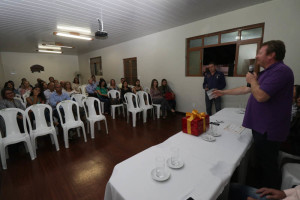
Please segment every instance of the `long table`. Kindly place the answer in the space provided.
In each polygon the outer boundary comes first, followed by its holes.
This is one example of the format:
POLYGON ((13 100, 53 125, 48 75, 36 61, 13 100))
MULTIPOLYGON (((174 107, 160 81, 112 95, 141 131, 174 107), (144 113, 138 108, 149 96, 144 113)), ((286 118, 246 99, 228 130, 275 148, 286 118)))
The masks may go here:
POLYGON ((194 136, 181 132, 174 135, 162 143, 151 147, 116 165, 106 187, 104 200, 121 200, 125 199, 129 200, 142 199, 144 200, 175 199, 185 200, 191 197, 196 200, 203 200, 216 199, 222 192, 224 188, 229 182, 234 171, 239 165, 252 143, 252 136, 250 129, 245 129, 240 133, 236 133, 228 129, 229 125, 240 126, 242 122, 244 115, 240 113, 240 109, 236 108, 226 108, 210 117, 210 122, 219 121, 223 121, 217 129, 222 135, 213 142, 208 142, 199 137, 194 136), (184 167, 180 169, 173 169, 167 168, 172 172, 170 178, 163 182, 158 182, 152 179, 151 172, 155 167, 155 159, 158 155, 162 155, 167 159, 171 156, 170 147, 178 147, 180 150, 180 156, 184 163, 184 167))

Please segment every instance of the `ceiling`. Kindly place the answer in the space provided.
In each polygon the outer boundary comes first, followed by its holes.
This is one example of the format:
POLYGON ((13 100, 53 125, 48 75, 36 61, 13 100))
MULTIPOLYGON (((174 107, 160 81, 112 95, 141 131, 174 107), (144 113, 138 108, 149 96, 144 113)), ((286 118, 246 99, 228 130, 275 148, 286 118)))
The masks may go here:
POLYGON ((270 0, 0 0, 0 51, 17 52, 36 52, 38 43, 49 42, 60 42, 66 45, 70 45, 76 47, 73 49, 68 49, 62 50, 64 54, 74 55, 84 53, 130 40, 164 30, 234 10, 245 7, 265 2, 270 0), (92 35, 98 30, 98 24, 97 20, 101 15, 101 9, 104 23, 104 30, 109 34, 107 39, 88 41, 55 36, 52 32, 57 31, 57 25, 72 26, 91 29, 92 35))

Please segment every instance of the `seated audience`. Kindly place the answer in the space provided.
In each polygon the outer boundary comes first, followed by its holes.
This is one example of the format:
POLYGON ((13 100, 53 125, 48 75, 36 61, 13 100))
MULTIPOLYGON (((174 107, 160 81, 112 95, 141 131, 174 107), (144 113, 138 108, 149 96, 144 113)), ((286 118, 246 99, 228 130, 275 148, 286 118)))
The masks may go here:
MULTIPOLYGON (((66 100, 70 100, 70 96, 66 93, 62 91, 62 88, 60 84, 56 84, 55 87, 55 92, 52 93, 49 100, 49 103, 53 109, 53 116, 54 116, 59 120, 60 120, 59 118, 58 111, 56 109, 56 105, 62 101, 66 100)), ((64 117, 64 115, 62 107, 61 109, 63 117, 62 115, 63 119, 64 117)))
POLYGON ((110 82, 110 87, 109 85, 108 90, 119 90, 119 89, 116 85, 116 83, 114 79, 111 79, 110 82))
POLYGON ((42 93, 40 88, 38 87, 34 87, 31 92, 29 97, 26 98, 27 106, 28 107, 35 104, 45 104, 46 100, 44 93, 42 93))
POLYGON ((125 102, 125 100, 124 95, 128 92, 132 92, 131 88, 129 87, 128 86, 128 82, 125 80, 124 80, 122 85, 121 94, 121 101, 124 102, 125 102))
POLYGON ((140 81, 141 80, 137 79, 133 88, 132 87, 132 92, 136 94, 136 92, 141 91, 143 91, 143 89, 140 84, 140 81))
POLYGON ((88 85, 86 86, 86 90, 89 96, 96 97, 97 97, 96 87, 94 83, 93 84, 93 80, 91 77, 88 81, 88 85))
POLYGON ((66 93, 70 96, 73 94, 78 93, 76 91, 72 89, 71 83, 68 81, 65 82, 65 87, 64 88, 66 93))
POLYGON ((46 103, 49 103, 50 95, 51 97, 52 93, 54 93, 55 86, 54 82, 49 82, 48 85, 48 89, 44 91, 44 94, 46 98, 46 103))
MULTIPOLYGON (((0 100, 0 110, 7 108, 18 108, 24 110, 25 110, 25 108, 23 104, 19 100, 15 99, 14 98, 15 95, 13 89, 9 88, 3 88, 1 92, 2 100, 0 100)), ((0 129, 3 137, 6 135, 5 124, 3 119, 1 116, 0 121, 0 129)), ((23 121, 23 119, 22 115, 19 115, 17 119, 18 124, 21 132, 24 132, 23 121)))
POLYGON ((48 84, 46 82, 42 82, 41 88, 41 92, 43 92, 47 90, 48 88, 48 84))
POLYGON ((107 86, 105 80, 101 78, 99 82, 99 84, 97 88, 96 89, 98 98, 99 98, 101 102, 104 102, 104 113, 107 114, 110 112, 110 103, 107 93, 108 91, 107 86))
POLYGON ((54 84, 54 79, 55 81, 54 77, 49 77, 49 82, 53 82, 54 84))
POLYGON ((121 90, 122 89, 123 83, 125 80, 125 78, 121 78, 120 80, 120 84, 119 82, 118 86, 121 90))
POLYGON ((163 115, 163 119, 165 119, 167 114, 167 111, 170 110, 174 113, 175 111, 176 110, 172 109, 166 100, 162 95, 159 89, 158 88, 158 81, 155 79, 153 79, 151 83, 151 85, 150 94, 152 98, 152 102, 155 104, 161 104, 162 113, 163 115))
POLYGON ((22 96, 27 93, 30 93, 32 89, 32 87, 31 87, 29 82, 28 81, 24 81, 23 84, 24 85, 20 88, 19 92, 21 96, 22 96))
POLYGON ((174 93, 167 83, 167 80, 166 79, 162 79, 161 83, 161 87, 160 85, 159 89, 162 95, 168 102, 171 107, 171 108, 175 110, 176 106, 175 95, 174 93))
POLYGON ((75 77, 72 84, 72 88, 78 93, 80 93, 80 92, 79 85, 80 87, 79 79, 76 77, 75 77))
POLYGON ((94 83, 95 87, 97 87, 99 83, 96 79, 95 75, 92 75, 91 78, 93 81, 93 85, 94 83))
POLYGON ((4 88, 8 87, 9 88, 13 89, 13 90, 15 94, 19 94, 19 92, 16 88, 15 90, 14 82, 10 80, 11 81, 7 81, 4 86, 4 88))

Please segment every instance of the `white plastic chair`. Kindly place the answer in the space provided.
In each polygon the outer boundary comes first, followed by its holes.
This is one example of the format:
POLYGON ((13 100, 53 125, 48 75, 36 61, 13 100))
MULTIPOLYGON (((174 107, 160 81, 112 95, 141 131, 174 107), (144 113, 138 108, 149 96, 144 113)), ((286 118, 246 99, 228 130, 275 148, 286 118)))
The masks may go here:
POLYGON ((82 100, 86 98, 86 96, 82 94, 74 94, 71 96, 71 100, 74 100, 76 103, 77 101, 77 103, 79 107, 83 107, 83 105, 82 100))
POLYGON ((77 132, 79 137, 80 137, 80 133, 78 128, 81 127, 83 132, 84 140, 86 142, 87 142, 85 130, 84 125, 80 118, 79 109, 79 107, 77 103, 71 100, 66 100, 57 104, 56 108, 58 112, 62 128, 63 128, 64 140, 65 144, 65 148, 69 148, 68 133, 69 129, 76 128, 77 128, 77 132), (78 119, 75 119, 72 108, 73 106, 74 105, 76 106, 77 118, 78 119), (65 121, 64 122, 62 116, 61 112, 60 107, 64 110, 65 117, 65 121))
POLYGON ((86 89, 87 84, 82 84, 84 85, 79 86, 79 89, 81 93, 82 94, 86 96, 88 96, 88 92, 87 94, 86 89))
POLYGON ((20 98, 22 98, 20 94, 15 94, 15 97, 20 98))
POLYGON ((56 147, 56 150, 59 151, 59 146, 56 132, 55 128, 53 124, 52 114, 52 110, 51 106, 44 104, 36 104, 27 108, 25 111, 26 116, 28 123, 30 134, 31 141, 35 158, 36 156, 36 138, 40 136, 49 135, 50 135, 52 143, 53 144, 54 143, 56 147), (30 122, 30 119, 29 112, 32 111, 35 117, 35 128, 34 130, 30 122), (45 116, 45 110, 47 109, 49 110, 50 120, 50 126, 48 126, 45 116))
MULTIPOLYGON (((26 128, 26 120, 25 113, 23 110, 16 108, 6 108, 8 109, 4 109, 0 110, 0 117, 1 115, 4 120, 6 129, 6 137, 2 138, 2 136, 0 133, 0 149, 2 165, 3 169, 7 169, 6 158, 7 149, 6 148, 8 145, 15 144, 23 141, 27 152, 29 151, 32 160, 36 159, 35 158, 32 147, 31 140, 26 128), (23 118, 22 120, 24 129, 24 133, 21 133, 19 128, 18 126, 17 117, 19 112, 22 116, 23 118)), ((8 155, 7 153, 7 157, 8 159, 8 155)))
MULTIPOLYGON (((120 104, 112 105, 111 106, 111 115, 114 120, 115 118, 115 108, 118 108, 118 112, 120 115, 120 107, 122 107, 123 111, 123 116, 125 117, 123 104, 121 102, 120 104)), ((112 90, 108 91, 108 97, 111 98, 117 98, 121 99, 120 92, 116 90, 112 90)))
POLYGON ((143 110, 143 109, 139 107, 138 102, 137 96, 134 94, 129 92, 124 95, 125 101, 127 105, 127 123, 129 123, 129 112, 133 113, 132 114, 133 127, 137 126, 136 125, 136 113, 142 112, 143 110), (135 98, 136 106, 135 108, 133 101, 133 98, 135 98))
POLYGON ((136 95, 138 96, 139 100, 139 107, 143 109, 143 122, 146 123, 147 119, 147 111, 150 110, 152 111, 153 118, 154 116, 153 110, 154 111, 152 104, 151 106, 150 104, 148 95, 149 94, 144 91, 138 91, 136 95), (145 100, 146 97, 146 102, 145 100))
MULTIPOLYGON (((26 105, 21 97, 19 97, 15 96, 14 99, 18 100, 22 103, 25 108, 26 108, 26 105)), ((20 95, 19 94, 19 96, 20 96, 20 95)))
POLYGON ((91 132, 91 138, 94 139, 94 125, 98 120, 98 130, 100 130, 100 121, 104 120, 106 128, 106 132, 108 135, 108 131, 106 117, 101 113, 100 104, 100 100, 96 98, 92 97, 88 97, 84 99, 83 98, 83 103, 86 115, 86 118, 89 123, 89 125, 87 128, 88 132, 91 132), (99 114, 97 114, 95 106, 95 101, 98 105, 98 110, 99 114))
POLYGON ((25 106, 26 108, 27 103, 27 99, 26 101, 27 97, 29 97, 31 92, 29 91, 27 91, 24 95, 23 93, 23 97, 22 95, 25 106))
POLYGON ((283 166, 282 171, 282 181, 281 190, 285 190, 291 188, 295 185, 300 185, 300 164, 298 163, 287 163, 283 166))
POLYGON ((150 96, 152 104, 153 107, 156 108, 157 118, 158 120, 160 117, 161 111, 160 113, 161 104, 154 104, 152 100, 152 97, 150 96))
POLYGON ((144 91, 148 93, 150 93, 150 89, 148 87, 144 87, 144 91))

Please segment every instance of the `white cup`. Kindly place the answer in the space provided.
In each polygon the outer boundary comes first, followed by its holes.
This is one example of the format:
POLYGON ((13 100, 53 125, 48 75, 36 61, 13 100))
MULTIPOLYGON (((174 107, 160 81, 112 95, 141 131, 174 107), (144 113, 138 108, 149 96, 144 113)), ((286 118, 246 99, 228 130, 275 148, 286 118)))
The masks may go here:
POLYGON ((175 147, 173 147, 169 150, 171 150, 171 164, 175 166, 179 165, 179 161, 180 163, 179 158, 179 148, 175 147))
POLYGON ((157 177, 162 178, 164 177, 165 169, 165 160, 163 156, 156 156, 155 161, 156 167, 155 172, 157 177))

